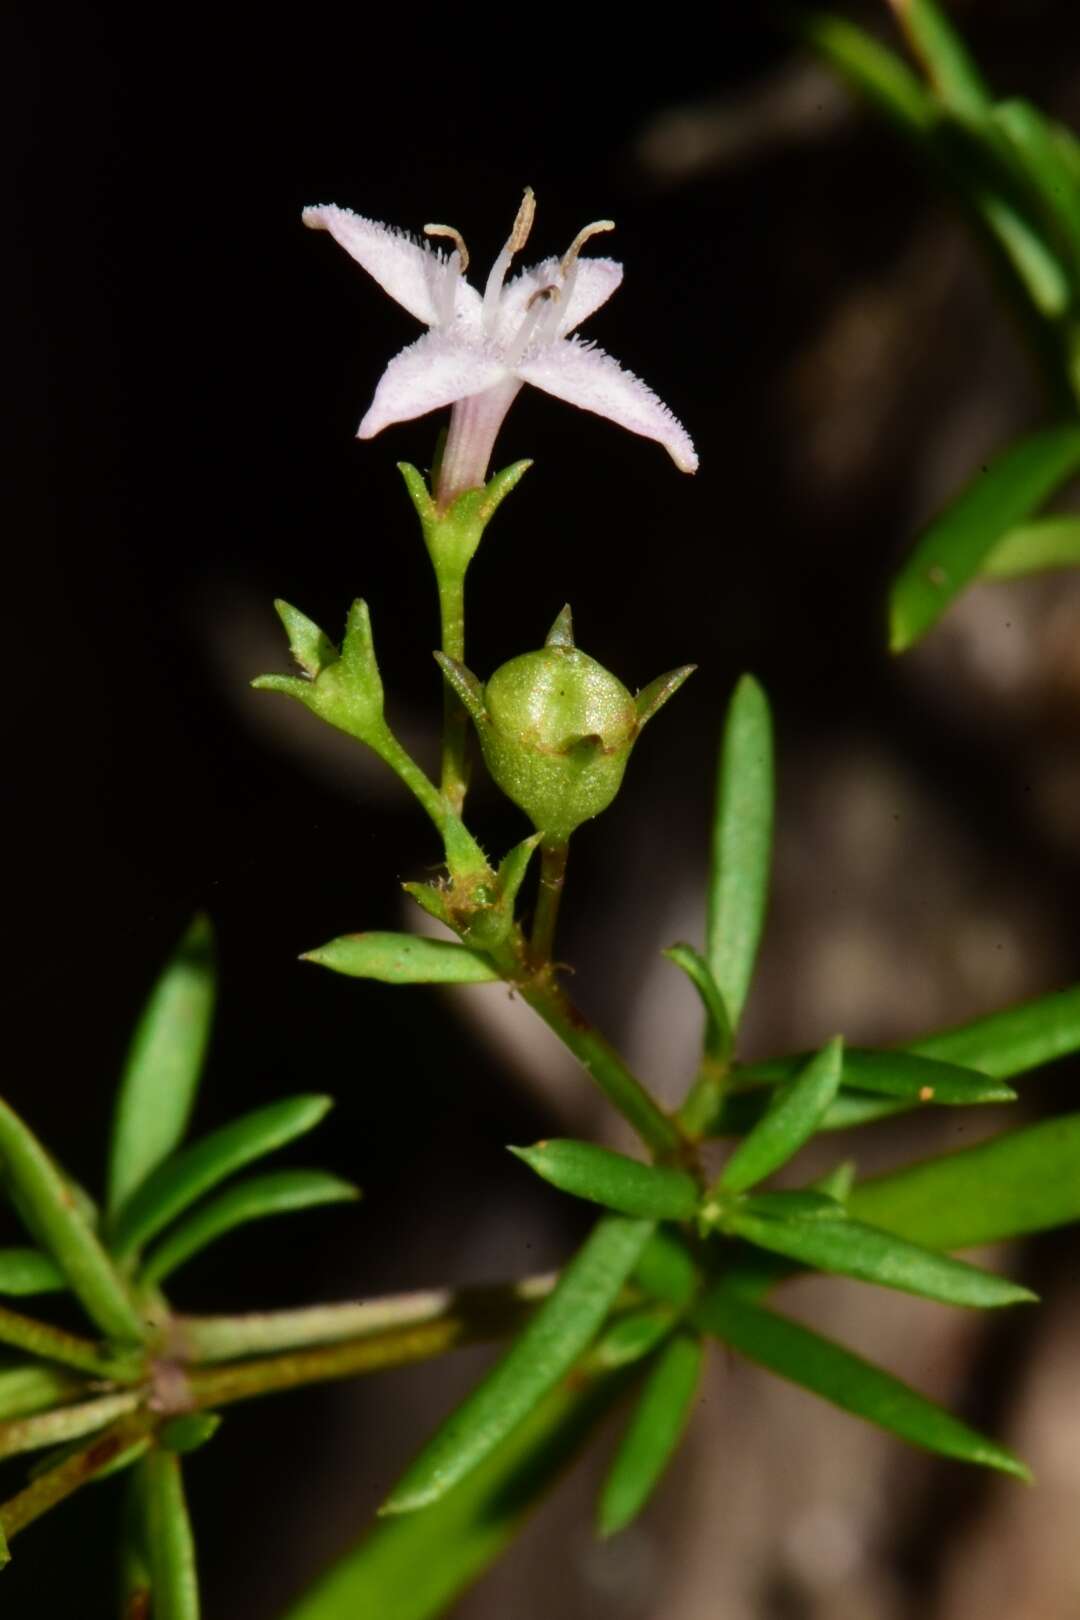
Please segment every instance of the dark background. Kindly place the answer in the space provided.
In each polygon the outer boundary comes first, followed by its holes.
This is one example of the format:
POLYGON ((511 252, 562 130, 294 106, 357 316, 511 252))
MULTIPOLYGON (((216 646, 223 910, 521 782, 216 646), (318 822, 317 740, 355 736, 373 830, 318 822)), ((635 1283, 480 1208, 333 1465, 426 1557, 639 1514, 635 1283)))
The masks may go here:
MULTIPOLYGON (((223 995, 199 1126, 295 1089, 330 1089, 338 1110, 304 1155, 362 1183, 364 1205, 250 1235, 183 1275, 176 1296, 188 1309, 236 1309, 514 1273, 556 1261, 573 1239, 573 1214, 529 1186, 501 1149, 551 1126, 544 1094, 509 1077, 489 1036, 431 996, 350 984, 295 963, 297 952, 353 927, 404 926, 395 879, 423 876, 438 856, 422 815, 300 712, 245 682, 286 662, 269 602, 284 595, 336 634, 352 597, 368 597, 393 716, 423 750, 439 705, 434 594, 394 460, 429 465, 436 422, 408 423, 365 445, 352 437, 384 365, 417 329, 335 245, 300 228, 303 204, 331 200, 410 230, 448 219, 465 233, 481 282, 529 182, 539 207, 526 262, 563 249, 585 221, 610 214, 627 280, 587 333, 650 383, 693 433, 703 466, 685 479, 659 448, 529 390, 514 404, 495 458, 537 463, 493 525, 470 577, 470 662, 482 673, 541 639, 569 595, 581 644, 634 686, 691 658, 701 670, 640 746, 620 805, 578 838, 565 933, 585 1005, 623 1030, 663 925, 648 911, 700 882, 717 719, 735 676, 752 667, 774 698, 784 772, 778 908, 752 1035, 760 1046, 813 1039, 843 1016, 849 1035, 885 1039, 1066 983, 1079 967, 1075 758, 1080 681, 1057 588, 990 600, 899 666, 883 652, 885 584, 920 520, 1011 433, 1040 419, 1036 384, 961 226, 901 145, 837 91, 752 7, 714 10, 709 37, 662 17, 539 8, 500 19, 427 6, 395 18, 360 7, 193 15, 77 5, 13 21, 14 296, 9 299, 19 409, 7 442, 15 507, 7 552, 10 1011, 6 1094, 82 1180, 98 1185, 113 1083, 141 996, 193 910, 208 910, 219 935, 223 995), (994 652, 1006 619, 1024 650, 1010 662, 994 652), (823 962, 819 920, 842 944, 823 962)), ((393 1375, 374 1396, 319 1392, 237 1412, 190 1471, 209 1616, 270 1616, 360 1527, 420 1436, 422 1370, 393 1375)), ((10 1613, 106 1615, 115 1488, 103 1485, 21 1539, 4 1587, 10 1613)), ((1077 121, 1080 32, 1071 0, 956 6, 991 81, 1077 121)), ((566 1614, 672 1613, 631 1605, 572 1569, 566 1614)), ((476 825, 496 851, 525 829, 479 790, 476 825)), ((897 1557, 901 1596, 927 1603, 940 1570, 897 1557)), ((754 1614, 802 1614, 783 1579, 768 1576, 754 1614)), ((852 11, 888 28, 871 3, 852 11)))

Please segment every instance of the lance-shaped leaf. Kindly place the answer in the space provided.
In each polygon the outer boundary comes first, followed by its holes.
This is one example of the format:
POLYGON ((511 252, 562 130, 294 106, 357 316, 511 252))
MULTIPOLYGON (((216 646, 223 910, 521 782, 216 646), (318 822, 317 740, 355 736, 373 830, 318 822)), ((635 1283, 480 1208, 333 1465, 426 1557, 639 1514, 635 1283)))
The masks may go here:
POLYGON ((1008 1132, 987 1141, 858 1183, 851 1191, 848 1207, 853 1216, 933 1248, 962 1248, 1003 1240, 1080 1220, 1080 1112, 1008 1132))
POLYGON ((485 955, 455 942, 391 932, 373 931, 340 937, 323 946, 303 954, 302 960, 313 962, 350 977, 374 979, 391 984, 441 983, 446 984, 481 983, 497 980, 500 975, 485 955))
POLYGON ((924 635, 977 572, 995 544, 1014 527, 1039 509, 1080 467, 1080 426, 1069 421, 1034 433, 1008 447, 953 500, 924 533, 893 584, 890 601, 890 643, 893 651, 904 651, 924 635))
POLYGON ((768 1110, 731 1155, 719 1177, 719 1186, 729 1193, 743 1192, 779 1169, 815 1134, 838 1089, 842 1069, 843 1047, 842 1037, 836 1037, 804 1066, 797 1079, 779 1091, 768 1110))
MULTIPOLYGON (((723 1096, 704 1126, 701 1134, 723 1137, 745 1136, 754 1128, 767 1112, 772 1103, 774 1094, 771 1084, 763 1082, 750 1089, 730 1092, 723 1096)), ((873 1094, 841 1088, 818 1125, 818 1132, 829 1132, 853 1128, 909 1110, 913 1104, 906 1100, 873 1094)))
POLYGON ((677 943, 660 953, 683 971, 697 990, 706 1014, 705 1053, 719 1063, 725 1062, 730 1053, 733 1040, 727 1009, 718 986, 704 957, 687 943, 677 943))
POLYGON ((27 1248, 0 1249, 0 1295, 23 1296, 60 1291, 67 1287, 66 1277, 52 1258, 38 1250, 27 1248))
POLYGON ((644 1387, 603 1487, 598 1508, 598 1529, 606 1537, 625 1528, 643 1508, 678 1446, 691 1411, 700 1376, 704 1350, 698 1337, 680 1333, 659 1353, 647 1377, 644 1387))
POLYGON ((283 1620, 339 1620, 381 1615, 394 1620, 438 1620, 461 1592, 498 1558, 560 1475, 583 1450, 599 1422, 626 1388, 626 1371, 581 1373, 554 1390, 453 1490, 421 1512, 385 1518, 288 1611, 283 1620))
POLYGON ((831 1200, 822 1200, 825 1209, 800 1209, 795 1202, 800 1194, 775 1194, 769 1208, 738 1207, 729 1218, 727 1231, 755 1245, 816 1270, 825 1271, 955 1305, 977 1308, 991 1308, 1032 1301, 1036 1298, 1029 1290, 987 1271, 924 1248, 861 1221, 846 1218, 842 1209, 831 1200))
POLYGON ((994 123, 1002 132, 1015 155, 1017 170, 1041 206, 1050 229, 1056 232, 1071 263, 1074 277, 1080 272, 1080 187, 1058 142, 1052 125, 1033 104, 1020 99, 1011 99, 996 105, 991 115, 994 123))
POLYGON ((200 1610, 195 1545, 185 1497, 180 1460, 176 1453, 156 1447, 138 1465, 146 1527, 145 1536, 151 1571, 154 1620, 198 1620, 200 1610))
POLYGON ((602 1218, 562 1275, 556 1289, 541 1306, 505 1356, 442 1427, 401 1479, 381 1511, 389 1513, 408 1512, 436 1501, 478 1466, 558 1383, 589 1344, 638 1259, 652 1231, 652 1223, 608 1215, 602 1218))
POLYGON ((636 694, 634 701, 640 729, 644 727, 680 688, 698 666, 690 664, 678 667, 657 677, 636 694))
POLYGON ((582 1361, 581 1368, 604 1370, 628 1366, 651 1354, 670 1333, 675 1323, 675 1314, 668 1305, 655 1304, 627 1312, 609 1323, 582 1361))
POLYGON ((91 1319, 106 1336, 122 1342, 136 1343, 145 1336, 145 1327, 103 1247, 73 1197, 67 1181, 38 1140, 9 1107, 0 1100, 0 1165, 18 1196, 20 1212, 31 1228, 32 1235, 48 1250, 91 1319))
POLYGON ((129 1049, 118 1091, 109 1149, 107 1208, 112 1214, 144 1178, 177 1147, 187 1129, 208 1042, 215 995, 215 979, 212 933, 208 919, 200 916, 195 919, 148 997, 129 1049))
MULTIPOLYGON (((845 1047, 840 1084, 867 1093, 910 1101, 955 1106, 997 1103, 1015 1100, 1016 1093, 1007 1086, 977 1069, 909 1053, 882 1051, 845 1047)), ((806 1062, 809 1054, 797 1054, 742 1067, 739 1072, 739 1079, 778 1081, 790 1079, 806 1062)))
POLYGON ((774 805, 774 775, 772 725, 767 696, 752 676, 744 675, 737 684, 727 712, 718 766, 707 905, 706 958, 720 993, 732 1034, 736 1031, 750 984, 766 912, 770 870, 774 805))
POLYGON ((901 0, 894 8, 900 26, 942 105, 959 114, 977 116, 989 112, 992 104, 989 90, 966 45, 941 8, 931 0, 901 0))
POLYGON ((140 1271, 140 1282, 159 1284, 180 1266, 237 1227, 254 1220, 329 1204, 355 1200, 360 1194, 355 1186, 324 1171, 299 1169, 276 1172, 233 1185, 216 1198, 200 1206, 187 1219, 173 1228, 151 1252, 140 1271))
POLYGON ((540 1177, 562 1191, 605 1206, 627 1216, 658 1220, 689 1220, 695 1215, 701 1194, 695 1179, 684 1171, 647 1165, 622 1154, 587 1142, 567 1139, 548 1139, 528 1148, 510 1147, 510 1151, 532 1168, 540 1177))
POLYGON ((111 1251, 118 1259, 129 1260, 154 1236, 205 1193, 250 1162, 281 1147, 315 1127, 333 1104, 331 1098, 319 1095, 299 1095, 249 1113, 173 1156, 152 1173, 118 1211, 111 1228, 111 1251))
POLYGON ((1008 1078, 1080 1050, 1080 986, 1075 986, 1004 1010, 965 1024, 931 1034, 907 1044, 909 1051, 941 1061, 962 1065, 999 1078, 1008 1078))
POLYGON ((756 1304, 720 1283, 694 1310, 695 1321, 753 1362, 919 1447, 963 1461, 992 1468, 1028 1480, 1028 1470, 1011 1452, 973 1430, 887 1372, 811 1330, 756 1304))
POLYGON ((981 573, 983 577, 993 579, 1011 579, 1053 569, 1080 568, 1080 515, 1060 514, 1036 519, 1008 531, 994 546, 982 564, 981 573))

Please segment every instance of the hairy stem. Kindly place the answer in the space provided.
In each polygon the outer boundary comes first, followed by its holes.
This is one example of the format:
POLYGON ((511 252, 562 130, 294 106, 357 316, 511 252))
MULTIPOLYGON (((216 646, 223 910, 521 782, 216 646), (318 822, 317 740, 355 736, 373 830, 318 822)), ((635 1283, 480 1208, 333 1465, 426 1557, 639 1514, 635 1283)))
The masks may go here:
POLYGON ((551 961, 558 915, 564 885, 568 853, 568 842, 550 843, 545 842, 541 847, 541 867, 537 903, 530 943, 530 956, 538 969, 551 961))
POLYGON ((90 1340, 0 1306, 0 1343, 17 1347, 45 1360, 54 1361, 101 1377, 131 1382, 137 1379, 143 1358, 120 1352, 112 1352, 90 1340))
MULTIPOLYGON (((454 814, 461 815, 467 787, 468 716, 460 701, 447 684, 443 683, 443 724, 441 785, 443 798, 454 814)), ((442 653, 463 663, 465 658, 464 601, 465 569, 444 566, 436 569, 440 612, 442 653)))

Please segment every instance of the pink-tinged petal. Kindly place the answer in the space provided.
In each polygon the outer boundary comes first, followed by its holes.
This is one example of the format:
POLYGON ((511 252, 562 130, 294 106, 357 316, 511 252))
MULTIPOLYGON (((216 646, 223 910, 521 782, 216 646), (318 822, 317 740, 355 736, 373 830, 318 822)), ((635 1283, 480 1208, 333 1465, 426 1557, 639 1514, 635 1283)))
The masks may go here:
POLYGON ((426 325, 434 326, 439 318, 438 296, 441 275, 447 274, 445 262, 434 250, 418 243, 403 233, 334 205, 321 205, 304 208, 302 218, 308 228, 326 230, 373 277, 382 288, 411 314, 426 325))
POLYGON ((621 368, 615 360, 599 348, 576 339, 557 341, 529 354, 514 368, 521 379, 571 404, 604 416, 633 432, 661 443, 682 471, 695 472, 699 461, 689 435, 666 405, 638 378, 621 368))
MULTIPOLYGON (((569 301, 560 297, 557 322, 551 335, 566 336, 606 302, 621 283, 623 272, 621 265, 608 259, 584 258, 578 260, 572 269, 569 301)), ((550 286, 562 291, 564 283, 559 259, 552 257, 521 273, 508 283, 501 296, 495 336, 500 343, 509 344, 520 327, 534 296, 550 286)))
POLYGON ((509 374, 503 365, 475 348, 440 331, 433 331, 423 336, 392 359, 378 384, 372 404, 359 427, 358 438, 369 439, 393 423, 413 419, 484 391, 506 380, 509 374))
POLYGON ((571 283, 570 297, 561 313, 558 330, 560 336, 565 337, 588 318, 609 299, 619 286, 623 277, 623 266, 607 258, 578 258, 570 274, 571 283))

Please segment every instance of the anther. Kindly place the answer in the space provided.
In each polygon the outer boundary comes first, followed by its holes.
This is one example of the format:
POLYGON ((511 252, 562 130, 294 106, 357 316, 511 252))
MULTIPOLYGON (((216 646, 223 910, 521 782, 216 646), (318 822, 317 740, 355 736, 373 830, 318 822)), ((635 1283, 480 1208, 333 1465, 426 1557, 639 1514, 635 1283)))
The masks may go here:
POLYGON ((467 271, 469 263, 469 254, 463 238, 459 231, 451 226, 431 222, 423 227, 424 234, 433 237, 443 237, 451 239, 455 246, 459 259, 459 270, 463 274, 467 271))
POLYGON ((560 288, 552 283, 537 289, 530 295, 526 307, 527 311, 532 309, 533 305, 540 301, 546 301, 560 298, 560 288))
POLYGON ((536 210, 535 195, 531 187, 526 187, 509 237, 504 250, 511 255, 517 254, 525 246, 531 232, 536 210))
POLYGON ((575 263, 582 249, 589 239, 598 234, 609 232, 615 229, 615 223, 610 220, 600 220, 587 225, 577 235, 560 262, 560 269, 564 279, 575 263))

